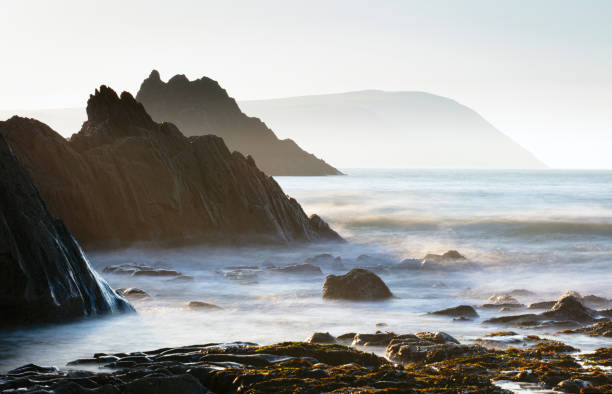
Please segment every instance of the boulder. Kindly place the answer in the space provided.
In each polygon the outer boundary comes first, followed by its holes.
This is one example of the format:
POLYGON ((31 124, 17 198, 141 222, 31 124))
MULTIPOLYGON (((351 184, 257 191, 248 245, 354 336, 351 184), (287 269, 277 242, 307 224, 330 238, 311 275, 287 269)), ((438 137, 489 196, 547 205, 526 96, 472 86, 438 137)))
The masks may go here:
POLYGON ((597 312, 585 307, 574 295, 565 295, 557 301, 550 311, 544 312, 542 315, 547 318, 558 320, 570 320, 585 323, 592 322, 597 314, 597 312))
POLYGON ((342 175, 339 171, 322 160, 303 150, 291 139, 279 140, 274 133, 261 120, 245 115, 237 104, 217 82, 205 77, 190 82, 184 75, 176 75, 166 82, 162 81, 157 71, 153 71, 148 78, 143 81, 136 97, 156 121, 176 124, 187 136, 197 136, 212 134, 222 137, 230 149, 252 156, 262 170, 271 176, 342 175))
POLYGON ((307 338, 305 342, 309 343, 330 344, 337 343, 337 341, 335 337, 328 333, 317 332, 312 334, 307 338))
POLYGON ((61 321, 84 316, 91 316, 117 312, 125 312, 133 310, 126 300, 116 294, 110 287, 90 266, 81 248, 66 225, 52 214, 29 176, 3 137, 0 134, 0 273, 0 308, 1 312, 0 326, 61 321))
POLYGON ((45 125, 35 120, 15 117, 0 123, 0 132, 29 173, 52 213, 63 220, 74 233, 77 239, 87 246, 119 246, 141 241, 235 243, 269 242, 274 243, 307 242, 342 239, 319 217, 306 215, 297 201, 287 196, 274 179, 259 170, 253 159, 229 150, 221 138, 213 135, 185 137, 174 124, 154 122, 142 106, 127 91, 118 96, 110 87, 102 86, 89 99, 87 105, 88 119, 79 132, 67 140, 45 125))
POLYGON ((445 309, 433 312, 430 312, 430 314, 438 315, 442 315, 456 317, 463 317, 474 318, 479 316, 475 309, 471 306, 467 305, 461 305, 459 306, 445 309))
POLYGON ((322 293, 323 298, 332 299, 342 299, 358 301, 363 301, 382 300, 390 298, 393 296, 386 284, 374 273, 364 269, 356 268, 343 275, 328 275, 325 280, 322 293))

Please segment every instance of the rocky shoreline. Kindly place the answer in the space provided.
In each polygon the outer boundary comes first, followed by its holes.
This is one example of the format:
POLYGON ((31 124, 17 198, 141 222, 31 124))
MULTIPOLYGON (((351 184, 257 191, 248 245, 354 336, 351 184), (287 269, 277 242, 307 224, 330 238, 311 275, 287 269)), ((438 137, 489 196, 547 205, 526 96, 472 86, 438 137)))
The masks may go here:
MULTIPOLYGON (((577 349, 560 342, 527 335, 509 346, 500 348, 481 344, 463 344, 448 334, 441 332, 422 332, 414 334, 397 335, 388 333, 343 335, 337 338, 317 332, 304 342, 286 342, 265 346, 244 342, 220 344, 214 343, 127 353, 100 353, 68 363, 67 368, 45 367, 29 364, 0 375, 0 392, 61 393, 292 393, 421 392, 458 392, 503 393, 511 392, 501 387, 506 382, 521 382, 534 384, 541 388, 572 393, 603 393, 612 391, 612 377, 610 359, 612 348, 601 348, 592 353, 584 354, 577 349), (387 359, 370 352, 373 346, 386 346, 387 359), (331 337, 335 343, 317 343, 318 341, 329 342, 331 337), (352 338, 351 347, 346 344, 352 338)), ((489 338, 516 334, 502 332, 489 334, 489 338)))

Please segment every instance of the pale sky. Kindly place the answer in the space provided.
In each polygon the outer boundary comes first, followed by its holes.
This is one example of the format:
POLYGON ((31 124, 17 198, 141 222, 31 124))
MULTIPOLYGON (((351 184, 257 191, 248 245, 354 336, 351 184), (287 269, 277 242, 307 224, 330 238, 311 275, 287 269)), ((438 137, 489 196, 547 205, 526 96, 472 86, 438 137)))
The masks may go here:
POLYGON ((423 91, 445 96, 467 105, 553 168, 612 168, 612 1, 515 0, 511 1, 426 0, 374 1, 340 0, 318 1, 190 1, 178 0, 166 1, 4 0, 0 2, 0 109, 82 107, 90 93, 101 84, 135 93, 141 81, 156 67, 165 79, 179 72, 193 79, 206 75, 216 80, 238 100, 271 98, 369 89, 423 91))

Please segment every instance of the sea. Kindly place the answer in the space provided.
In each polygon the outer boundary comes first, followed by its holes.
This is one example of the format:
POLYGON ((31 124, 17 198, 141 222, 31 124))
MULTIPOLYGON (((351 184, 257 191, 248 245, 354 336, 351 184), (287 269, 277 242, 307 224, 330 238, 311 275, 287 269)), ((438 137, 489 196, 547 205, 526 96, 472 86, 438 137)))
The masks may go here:
MULTIPOLYGON (((466 343, 475 342, 485 334, 508 328, 483 324, 485 319, 508 313, 493 309, 478 309, 479 317, 466 322, 431 315, 427 312, 464 304, 477 306, 488 302, 489 297, 518 290, 516 298, 522 303, 555 300, 568 290, 612 298, 612 171, 508 170, 343 169, 347 176, 275 178, 288 195, 297 199, 307 214, 318 214, 346 239, 346 243, 253 247, 221 247, 199 246, 163 249, 140 245, 121 250, 88 252, 89 262, 115 288, 135 287, 146 291, 151 298, 133 301, 137 313, 84 319, 59 325, 45 325, 0 331, 0 373, 30 362, 66 368, 67 361, 89 357, 96 353, 144 351, 163 347, 218 342, 250 342, 264 345, 285 341, 303 340, 316 331, 338 335, 350 332, 371 333, 380 330, 402 334, 423 331, 444 331, 466 343), (395 297, 383 302, 325 301, 320 294, 326 274, 343 274, 355 266, 372 269, 386 282, 395 297), (107 265, 133 263, 176 270, 193 277, 189 282, 102 273, 107 265), (432 269, 395 269, 405 259, 421 260, 428 253, 441 253, 455 249, 467 258, 468 264, 448 264, 432 269), (340 258, 340 262, 320 264, 321 274, 281 274, 268 267, 300 264, 321 253, 340 258), (186 305, 190 300, 217 304, 222 310, 193 310, 186 305)), ((557 334, 555 329, 511 328, 519 334, 535 334, 547 338, 557 338, 584 351, 611 345, 609 338, 557 334)), ((385 349, 372 349, 383 356, 385 349)))

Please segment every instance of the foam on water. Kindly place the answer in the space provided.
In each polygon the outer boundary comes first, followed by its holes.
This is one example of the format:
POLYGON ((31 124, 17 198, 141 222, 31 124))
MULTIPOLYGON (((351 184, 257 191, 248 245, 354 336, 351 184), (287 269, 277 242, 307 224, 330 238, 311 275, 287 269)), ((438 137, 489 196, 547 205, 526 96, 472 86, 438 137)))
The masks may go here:
MULTIPOLYGON (((486 318, 499 315, 497 311, 479 311, 481 317, 472 322, 455 322, 451 319, 426 315, 427 312, 461 304, 482 305, 490 295, 519 288, 531 290, 536 295, 517 297, 523 303, 554 299, 568 289, 611 298, 612 172, 509 171, 347 170, 348 177, 277 177, 284 190, 301 202, 307 213, 318 213, 351 242, 346 244, 253 248, 227 248, 195 247, 161 250, 140 248, 89 254, 91 265, 100 271, 110 264, 137 263, 177 270, 195 278, 186 282, 155 278, 102 274, 114 288, 137 287, 145 290, 154 298, 133 302, 139 314, 85 320, 54 326, 46 326, 0 332, 0 372, 30 362, 63 367, 66 362, 98 352, 136 351, 198 343, 244 341, 268 344, 285 340, 301 340, 317 330, 339 335, 348 332, 371 332, 380 329, 403 333, 441 329, 467 342, 499 328, 481 325, 486 318), (323 252, 342 257, 344 271, 323 264, 323 274, 339 273, 363 264, 390 266, 406 258, 421 258, 428 252, 440 253, 455 248, 478 264, 479 268, 461 271, 389 271, 380 274, 396 297, 388 301, 358 303, 325 301, 320 297, 324 276, 277 275, 263 268, 265 264, 283 265, 303 263, 306 258, 323 252), (241 281, 224 276, 228 266, 259 266, 256 279, 241 281), (221 311, 192 311, 185 304, 193 299, 223 306, 221 311), (374 257, 371 262, 356 261, 362 253, 374 257)), ((585 351, 607 344, 605 339, 565 335, 562 340, 585 351)), ((551 335, 552 330, 525 330, 528 334, 551 335)))

